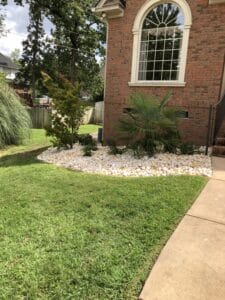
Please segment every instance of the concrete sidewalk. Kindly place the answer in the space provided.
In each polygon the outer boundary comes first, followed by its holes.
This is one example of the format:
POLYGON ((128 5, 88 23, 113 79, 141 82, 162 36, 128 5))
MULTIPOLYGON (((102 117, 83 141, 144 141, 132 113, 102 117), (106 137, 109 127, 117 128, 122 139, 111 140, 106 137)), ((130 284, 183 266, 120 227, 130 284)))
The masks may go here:
POLYGON ((141 300, 225 300, 225 159, 221 158, 213 158, 213 163, 214 173, 207 185, 192 207, 188 212, 174 233, 161 253, 148 279, 140 296, 141 300))

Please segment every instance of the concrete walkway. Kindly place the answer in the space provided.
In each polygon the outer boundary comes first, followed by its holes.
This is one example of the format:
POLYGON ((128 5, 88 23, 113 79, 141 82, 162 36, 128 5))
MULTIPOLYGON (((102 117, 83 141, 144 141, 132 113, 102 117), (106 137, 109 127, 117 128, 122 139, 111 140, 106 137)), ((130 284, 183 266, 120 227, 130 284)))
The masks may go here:
POLYGON ((225 300, 225 159, 221 158, 213 158, 214 175, 192 207, 188 212, 174 233, 161 253, 148 279, 140 296, 141 300, 225 300))

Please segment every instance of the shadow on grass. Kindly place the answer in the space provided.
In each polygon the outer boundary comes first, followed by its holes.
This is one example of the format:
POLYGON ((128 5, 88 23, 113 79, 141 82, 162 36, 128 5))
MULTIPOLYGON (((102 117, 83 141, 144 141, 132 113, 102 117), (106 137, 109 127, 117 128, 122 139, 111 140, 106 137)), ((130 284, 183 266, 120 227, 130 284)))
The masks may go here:
POLYGON ((0 168, 3 167, 21 166, 33 164, 37 164, 44 163, 36 159, 38 158, 36 157, 49 147, 44 147, 42 148, 41 148, 30 151, 19 153, 8 155, 7 155, 0 157, 0 168))

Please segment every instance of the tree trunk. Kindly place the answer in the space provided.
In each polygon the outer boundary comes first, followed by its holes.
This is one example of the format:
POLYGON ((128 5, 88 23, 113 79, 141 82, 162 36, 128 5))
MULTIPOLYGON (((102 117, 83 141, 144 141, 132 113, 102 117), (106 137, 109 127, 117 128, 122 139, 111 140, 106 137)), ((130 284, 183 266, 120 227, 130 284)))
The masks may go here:
POLYGON ((32 72, 31 84, 32 96, 32 100, 34 101, 36 97, 36 56, 37 55, 33 54, 32 72))

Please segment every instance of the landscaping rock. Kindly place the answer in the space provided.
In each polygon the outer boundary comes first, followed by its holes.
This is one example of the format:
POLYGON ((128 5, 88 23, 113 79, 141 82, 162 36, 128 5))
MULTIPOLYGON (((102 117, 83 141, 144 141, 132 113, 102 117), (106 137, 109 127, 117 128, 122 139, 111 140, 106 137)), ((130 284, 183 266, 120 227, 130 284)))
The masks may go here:
POLYGON ((137 177, 158 176, 179 175, 201 175, 211 177, 212 175, 211 159, 209 156, 201 155, 179 155, 163 153, 162 154, 158 154, 151 158, 146 156, 140 159, 134 157, 131 152, 127 152, 122 155, 110 155, 108 147, 99 146, 99 150, 93 153, 93 157, 84 157, 81 145, 75 145, 73 150, 62 150, 58 151, 52 147, 37 157, 43 161, 75 170, 81 171, 94 174, 110 175, 114 176, 137 177))

